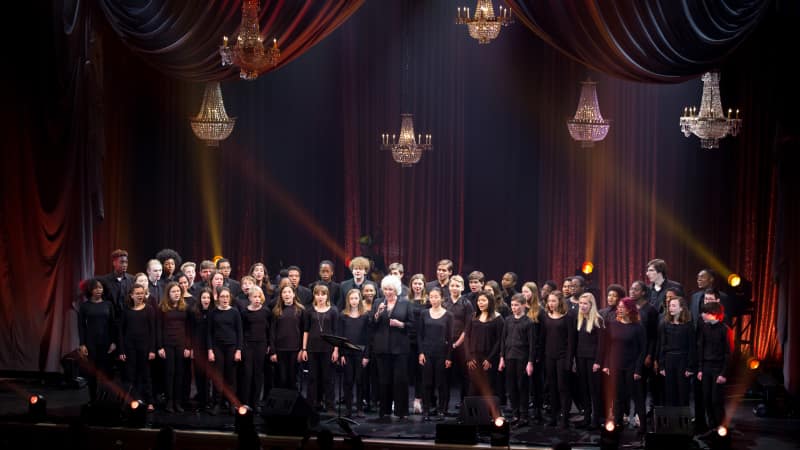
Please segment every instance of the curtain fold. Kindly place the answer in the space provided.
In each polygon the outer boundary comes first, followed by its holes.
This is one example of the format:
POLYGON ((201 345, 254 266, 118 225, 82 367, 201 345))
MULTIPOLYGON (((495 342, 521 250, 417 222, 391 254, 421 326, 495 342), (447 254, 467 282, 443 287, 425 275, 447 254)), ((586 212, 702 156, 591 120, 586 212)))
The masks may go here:
MULTIPOLYGON (((170 77, 191 81, 202 82, 238 77, 238 67, 221 67, 218 50, 224 35, 231 36, 237 31, 241 21, 241 0, 213 0, 198 2, 189 2, 181 0, 130 0, 126 1, 102 0, 100 6, 114 31, 130 49, 142 57, 144 61, 170 77)), ((277 37, 281 52, 280 63, 264 72, 272 71, 284 66, 304 53, 323 39, 350 17, 362 5, 364 0, 266 0, 260 7, 259 22, 265 43, 277 37)))
POLYGON ((726 0, 710 2, 695 0, 565 0, 505 0, 520 21, 542 39, 568 56, 593 69, 620 78, 634 81, 660 83, 678 83, 694 77, 721 64, 747 37, 761 21, 772 2, 768 0, 726 0))

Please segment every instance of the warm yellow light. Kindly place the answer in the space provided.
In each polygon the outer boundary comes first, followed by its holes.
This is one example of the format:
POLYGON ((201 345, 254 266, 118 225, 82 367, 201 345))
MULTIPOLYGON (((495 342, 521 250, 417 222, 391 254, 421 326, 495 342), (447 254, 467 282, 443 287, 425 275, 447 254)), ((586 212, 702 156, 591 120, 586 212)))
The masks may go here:
POLYGON ((217 255, 213 257, 212 261, 216 266, 216 263, 219 261, 217 260, 223 259, 223 256, 219 255, 217 255))
POLYGON ((613 432, 615 428, 615 425, 613 421, 608 421, 605 426, 606 430, 609 432, 613 432))
POLYGON ((740 285, 741 283, 741 278, 738 274, 734 273, 733 273, 729 275, 727 279, 728 283, 731 287, 736 287, 740 285))
POLYGON ((748 365, 749 369, 754 370, 758 369, 760 365, 760 361, 758 359, 754 358, 750 358, 748 361, 748 365))
POLYGON ((720 426, 717 431, 718 435, 721 437, 725 437, 727 434, 727 428, 724 426, 720 426))
POLYGON ((37 403, 39 399, 37 395, 32 395, 29 399, 30 404, 33 405, 37 403))
POLYGON ((135 400, 134 400, 130 402, 130 408, 134 410, 137 409, 140 405, 139 401, 135 400))
POLYGON ((248 412, 248 407, 246 406, 240 406, 238 409, 238 414, 241 415, 246 415, 248 412))
POLYGON ((593 272, 594 266, 592 262, 590 261, 585 261, 582 266, 581 270, 585 275, 589 275, 593 272))
POLYGON ((494 421, 495 426, 497 427, 501 427, 504 425, 505 421, 504 417, 500 416, 501 417, 497 417, 494 421))

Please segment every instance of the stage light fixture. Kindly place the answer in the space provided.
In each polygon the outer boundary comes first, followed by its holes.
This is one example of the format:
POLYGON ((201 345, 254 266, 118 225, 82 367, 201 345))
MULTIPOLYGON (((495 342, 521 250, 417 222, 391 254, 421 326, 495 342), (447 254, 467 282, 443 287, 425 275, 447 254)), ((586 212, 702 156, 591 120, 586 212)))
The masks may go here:
POLYGON ((605 425, 601 430, 599 445, 601 450, 616 450, 620 448, 621 429, 617 427, 613 421, 607 421, 605 425))
POLYGON ((239 432, 244 429, 248 429, 254 427, 253 420, 253 409, 246 405, 240 405, 236 410, 234 425, 236 432, 239 432))
POLYGON ((726 426, 720 426, 711 436, 710 442, 708 443, 711 450, 730 450, 732 441, 729 431, 726 426))
POLYGON ((508 447, 510 440, 510 425, 503 416, 498 416, 493 421, 493 426, 490 432, 490 445, 493 447, 508 447))
POLYGON ((40 394, 33 394, 28 397, 28 412, 30 417, 37 419, 43 419, 46 415, 46 406, 47 402, 44 396, 40 394))
POLYGON ((133 400, 127 403, 124 418, 127 425, 140 428, 145 426, 146 422, 147 406, 145 402, 141 400, 133 400))
POLYGON ((586 261, 582 264, 581 268, 581 272, 585 275, 587 275, 587 276, 592 274, 594 269, 594 264, 590 261, 586 261))
POLYGON ((742 279, 739 275, 735 273, 731 273, 727 278, 728 284, 732 287, 738 287, 741 283, 742 279))
POLYGON ((757 370, 760 366, 760 362, 757 358, 751 357, 747 359, 747 365, 750 370, 757 370))

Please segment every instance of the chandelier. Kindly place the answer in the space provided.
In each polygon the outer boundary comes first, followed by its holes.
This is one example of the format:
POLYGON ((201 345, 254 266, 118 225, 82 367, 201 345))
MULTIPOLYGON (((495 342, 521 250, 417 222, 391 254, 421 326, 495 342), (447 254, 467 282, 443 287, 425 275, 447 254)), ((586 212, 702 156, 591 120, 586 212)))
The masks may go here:
POLYGON ((204 141, 209 147, 219 147, 219 141, 226 139, 231 133, 235 124, 235 118, 228 117, 224 105, 219 82, 209 82, 206 85, 201 107, 199 113, 194 118, 190 119, 191 126, 196 136, 204 141))
POLYGON ((399 136, 392 134, 384 133, 381 137, 382 141, 381 150, 391 150, 393 159, 403 167, 410 167, 417 163, 421 158, 423 151, 432 150, 431 138, 431 134, 422 135, 420 133, 415 141, 413 118, 413 114, 405 113, 401 115, 401 127, 399 136))
POLYGON ((581 147, 588 148, 594 146, 594 142, 601 141, 606 137, 609 130, 611 121, 603 118, 600 111, 596 90, 596 82, 589 80, 581 82, 581 93, 577 109, 574 117, 567 120, 567 127, 573 139, 581 142, 581 147))
POLYGON ((247 80, 253 80, 269 68, 277 65, 280 59, 280 50, 277 44, 277 39, 273 39, 273 43, 269 50, 265 50, 258 22, 259 0, 245 0, 242 4, 242 19, 235 44, 230 48, 228 36, 223 36, 223 44, 219 50, 222 66, 237 65, 240 69, 240 78, 247 80))
POLYGON ((702 76, 703 88, 699 113, 694 106, 685 108, 680 120, 681 130, 687 138, 693 133, 701 140, 701 148, 709 149, 718 148, 720 139, 728 135, 737 136, 741 128, 741 121, 738 108, 733 116, 733 109, 728 109, 727 118, 723 112, 719 87, 720 72, 707 72, 702 76))
POLYGON ((508 8, 499 7, 500 12, 499 16, 495 16, 494 10, 491 0, 478 0, 476 5, 474 17, 470 18, 470 9, 467 7, 461 8, 457 8, 456 24, 462 25, 466 23, 470 37, 476 39, 481 44, 486 44, 498 37, 502 26, 507 26, 513 23, 513 19, 509 12, 508 8))

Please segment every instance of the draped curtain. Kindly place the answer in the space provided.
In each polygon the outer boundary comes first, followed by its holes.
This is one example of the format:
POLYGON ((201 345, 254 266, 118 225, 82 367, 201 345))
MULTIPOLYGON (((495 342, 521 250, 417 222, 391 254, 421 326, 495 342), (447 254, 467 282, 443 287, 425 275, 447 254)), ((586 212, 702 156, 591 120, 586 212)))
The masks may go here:
POLYGON ((690 79, 705 71, 718 67, 741 44, 760 22, 771 4, 771 0, 730 0, 714 1, 684 0, 567 0, 505 0, 517 18, 539 37, 568 56, 593 69, 619 78, 642 82, 675 83, 690 79))
MULTIPOLYGON (((238 29, 241 22, 241 12, 242 0, 213 0, 198 2, 189 2, 181 0, 130 0, 122 2, 114 0, 102 0, 100 5, 110 25, 123 42, 146 62, 171 77, 191 81, 209 81, 234 77, 238 72, 237 67, 221 67, 219 49, 223 36, 232 36, 238 29)), ((280 63, 264 72, 273 71, 288 64, 326 37, 362 5, 364 0, 265 0, 259 12, 259 23, 264 42, 271 42, 274 37, 282 49, 280 63)))

